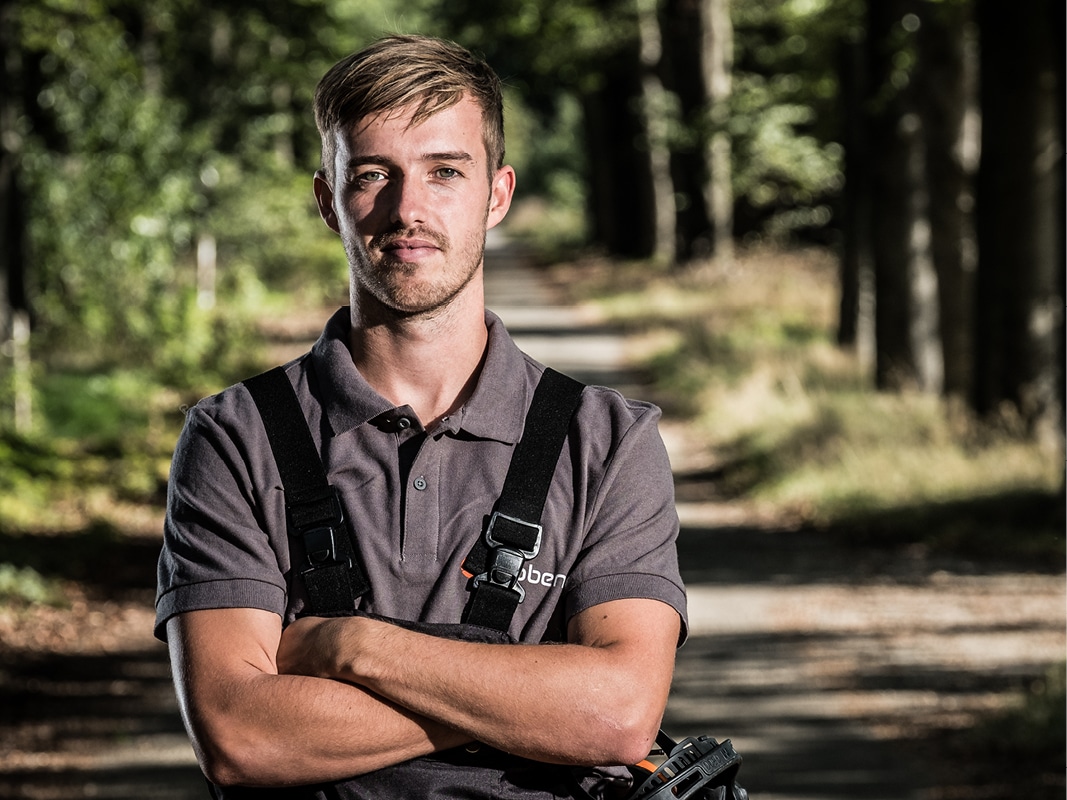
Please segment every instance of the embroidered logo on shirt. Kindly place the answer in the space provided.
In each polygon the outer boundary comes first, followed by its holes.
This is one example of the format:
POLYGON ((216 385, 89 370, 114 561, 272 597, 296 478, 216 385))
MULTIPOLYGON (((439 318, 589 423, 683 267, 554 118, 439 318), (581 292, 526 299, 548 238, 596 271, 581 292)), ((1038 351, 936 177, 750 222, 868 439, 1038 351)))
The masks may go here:
POLYGON ((564 574, 557 574, 546 571, 539 571, 531 565, 524 565, 519 575, 519 581, 525 582, 532 585, 537 585, 547 587, 562 587, 565 583, 567 576, 564 574))

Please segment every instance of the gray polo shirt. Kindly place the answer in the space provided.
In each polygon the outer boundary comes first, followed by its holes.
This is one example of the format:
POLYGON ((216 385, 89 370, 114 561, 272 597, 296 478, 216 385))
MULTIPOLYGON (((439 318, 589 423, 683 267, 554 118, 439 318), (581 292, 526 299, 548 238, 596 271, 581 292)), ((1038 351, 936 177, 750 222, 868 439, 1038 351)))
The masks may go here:
MULTIPOLYGON (((399 619, 431 623, 457 623, 470 595, 462 566, 499 494, 534 390, 545 367, 519 351, 499 319, 487 311, 488 347, 480 380, 467 404, 429 430, 423 429, 409 406, 396 407, 373 390, 354 367, 347 345, 350 330, 349 311, 343 307, 331 319, 310 352, 286 365, 331 482, 340 492, 346 520, 372 588, 358 603, 362 610, 399 619)), ((508 631, 517 642, 564 641, 567 621, 583 609, 618 598, 654 598, 673 606, 685 621, 685 598, 675 548, 678 526, 669 461, 657 428, 659 410, 653 405, 626 399, 612 389, 588 386, 584 391, 550 487, 543 516, 544 536, 539 554, 526 564, 520 579, 526 594, 508 631)), ((258 413, 247 389, 238 384, 190 408, 173 460, 163 546, 158 569, 156 636, 165 638, 165 621, 178 613, 209 608, 245 607, 273 611, 288 623, 301 613, 307 597, 291 563, 281 481, 258 413)))

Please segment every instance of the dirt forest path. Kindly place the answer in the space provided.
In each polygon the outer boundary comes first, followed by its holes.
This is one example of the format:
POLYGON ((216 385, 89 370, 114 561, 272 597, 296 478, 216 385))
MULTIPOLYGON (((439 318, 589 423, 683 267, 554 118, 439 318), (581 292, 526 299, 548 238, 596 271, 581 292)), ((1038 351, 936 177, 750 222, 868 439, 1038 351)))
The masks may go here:
MULTIPOLYGON (((744 508, 704 501, 701 486, 714 478, 709 456, 693 446, 683 423, 667 419, 662 426, 675 469, 682 526, 679 551, 690 602, 690 639, 681 650, 664 726, 675 738, 700 734, 731 739, 745 759, 740 778, 755 800, 936 800, 1019 797, 1003 784, 1008 776, 951 759, 951 732, 969 727, 976 714, 1000 707, 1007 692, 1038 678, 1049 664, 1063 659, 1067 645, 1064 576, 930 560, 915 551, 849 550, 820 534, 787 530, 748 515, 744 508)), ((154 565, 159 545, 159 511, 131 515, 125 536, 89 541, 93 569, 87 570, 85 598, 69 609, 0 615, 0 798, 202 799, 208 796, 179 721, 164 647, 151 638, 154 565)), ((583 380, 611 385, 642 397, 642 378, 630 365, 628 341, 581 309, 560 305, 548 285, 509 249, 492 249, 487 264, 487 301, 531 355, 583 380)), ((280 357, 303 350, 323 320, 289 329, 280 357)))

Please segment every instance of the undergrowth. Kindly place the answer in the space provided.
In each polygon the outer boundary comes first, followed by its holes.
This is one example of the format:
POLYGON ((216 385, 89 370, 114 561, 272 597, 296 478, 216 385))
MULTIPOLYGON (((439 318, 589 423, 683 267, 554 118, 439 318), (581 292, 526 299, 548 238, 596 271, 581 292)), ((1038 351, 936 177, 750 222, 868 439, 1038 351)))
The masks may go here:
POLYGON ((587 263, 560 268, 557 278, 614 324, 621 325, 637 337, 654 396, 668 414, 688 418, 715 466, 718 496, 748 502, 799 524, 833 527, 855 537, 921 541, 936 549, 988 549, 1001 556, 1006 548, 1063 567, 1062 452, 1033 441, 1010 414, 979 421, 959 402, 928 394, 875 392, 868 364, 835 344, 837 266, 832 254, 820 249, 796 252, 756 251, 740 254, 731 265, 673 274, 638 263, 627 265, 587 263))

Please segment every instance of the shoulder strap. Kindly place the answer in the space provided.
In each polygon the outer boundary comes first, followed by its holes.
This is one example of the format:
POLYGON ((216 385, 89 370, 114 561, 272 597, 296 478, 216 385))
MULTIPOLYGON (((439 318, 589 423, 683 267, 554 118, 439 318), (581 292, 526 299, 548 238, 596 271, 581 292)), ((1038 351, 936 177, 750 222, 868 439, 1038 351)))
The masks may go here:
POLYGON ((338 494, 329 482, 294 389, 283 368, 277 367, 243 382, 257 405, 282 480, 289 529, 303 540, 306 556, 300 572, 307 591, 311 610, 320 613, 353 608, 356 599, 369 590, 369 584, 348 535, 338 494))
MULTIPOLYGON (((463 565, 472 579, 472 595, 464 614, 464 622, 506 632, 516 608, 526 595, 518 581, 524 562, 538 555, 542 531, 540 520, 559 456, 584 384, 548 368, 538 384, 524 423, 523 436, 514 451, 501 493, 480 537, 463 565)), ((260 413, 283 482, 289 528, 303 539, 307 560, 300 573, 307 589, 311 610, 318 614, 353 608, 356 599, 369 590, 369 584, 348 537, 337 490, 330 485, 293 388, 283 369, 278 367, 244 381, 260 413)))
POLYGON ((541 516, 564 441, 584 386, 579 382, 552 369, 546 369, 539 382, 525 420, 523 434, 513 454, 500 496, 486 524, 484 535, 479 538, 464 564, 465 571, 472 576, 472 595, 464 615, 465 622, 507 632, 517 605, 524 599, 525 593, 518 581, 524 562, 536 556, 540 548, 542 531, 541 516))

